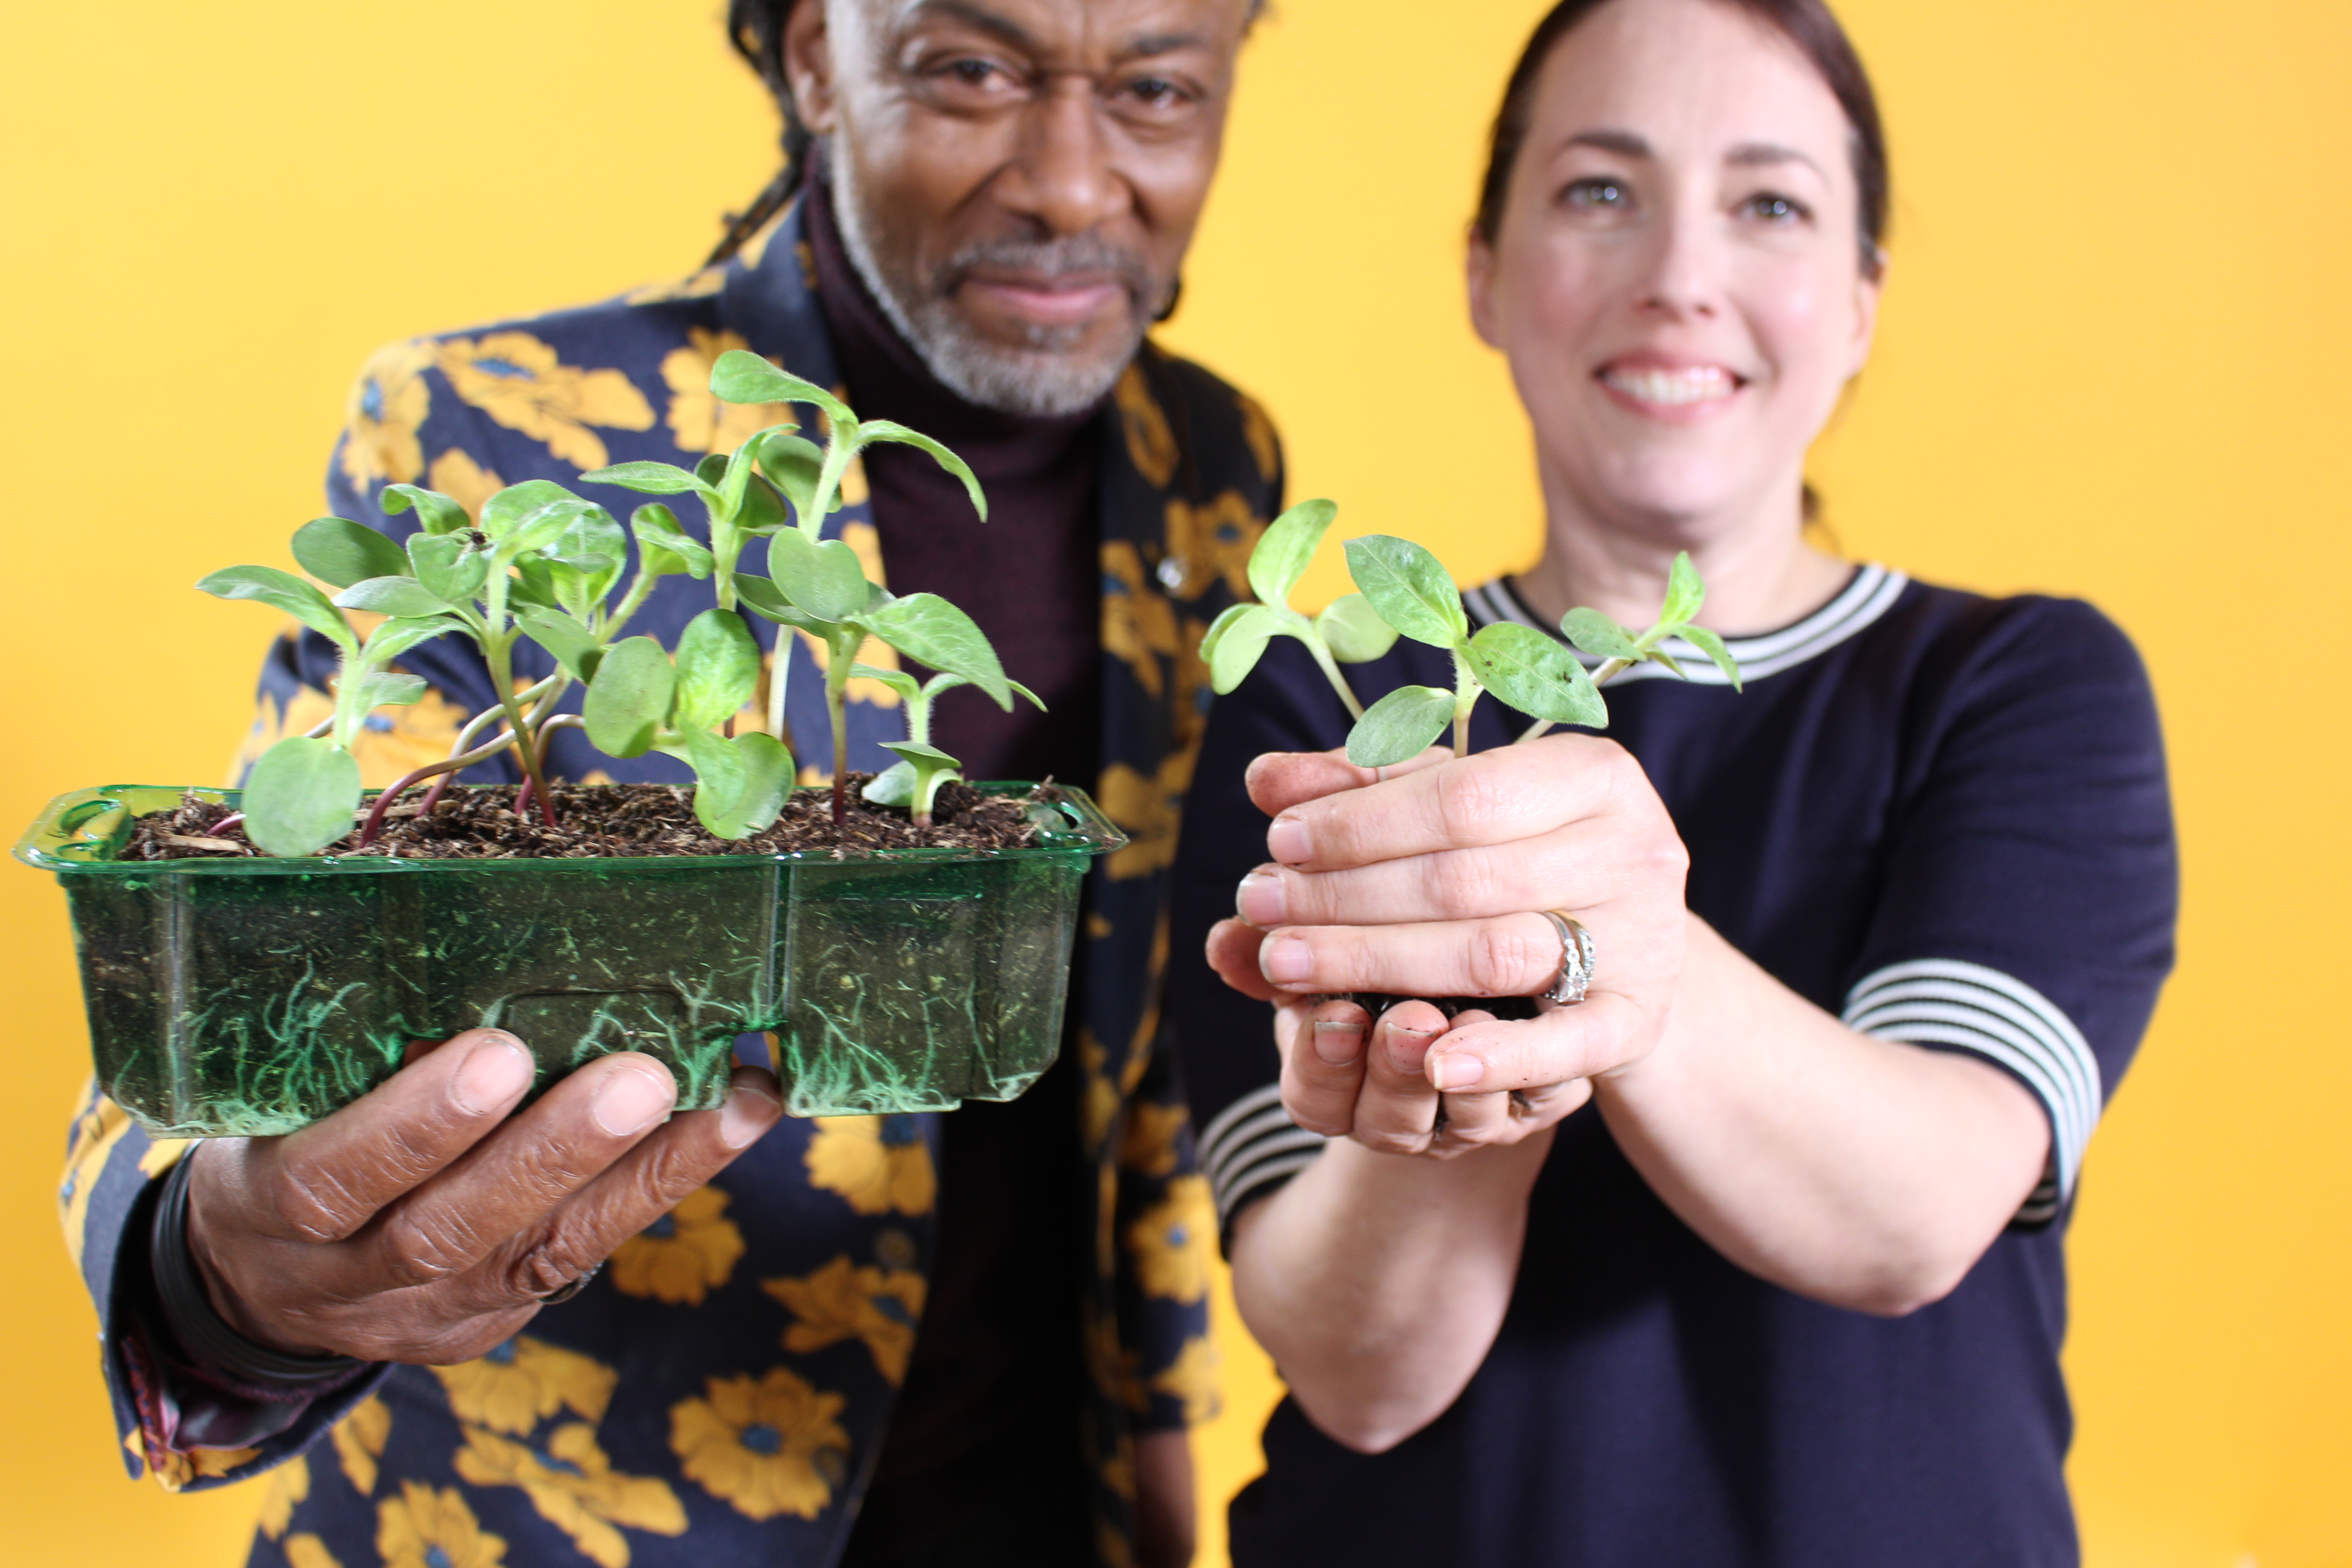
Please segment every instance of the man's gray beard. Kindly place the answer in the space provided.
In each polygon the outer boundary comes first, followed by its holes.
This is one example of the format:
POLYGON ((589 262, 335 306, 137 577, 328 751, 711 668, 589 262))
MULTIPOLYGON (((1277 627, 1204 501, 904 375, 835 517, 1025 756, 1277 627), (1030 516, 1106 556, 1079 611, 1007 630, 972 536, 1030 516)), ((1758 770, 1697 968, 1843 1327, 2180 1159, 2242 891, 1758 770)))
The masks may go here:
POLYGON ((881 265, 846 146, 836 146, 830 161, 835 217, 849 260, 890 321, 938 380, 970 404, 1019 416, 1066 416, 1091 408, 1109 393, 1140 345, 1146 325, 1131 313, 1129 331, 1116 353, 1098 361, 1081 359, 1075 351, 1088 331, 1086 325, 1030 327, 1024 349, 1007 349, 977 337, 949 299, 950 281, 975 266, 989 265, 1053 275, 1076 271, 1108 273, 1125 283, 1130 301, 1143 298, 1155 287, 1143 259, 1087 234, 1047 241, 995 240, 967 247, 949 258, 928 288, 881 265))

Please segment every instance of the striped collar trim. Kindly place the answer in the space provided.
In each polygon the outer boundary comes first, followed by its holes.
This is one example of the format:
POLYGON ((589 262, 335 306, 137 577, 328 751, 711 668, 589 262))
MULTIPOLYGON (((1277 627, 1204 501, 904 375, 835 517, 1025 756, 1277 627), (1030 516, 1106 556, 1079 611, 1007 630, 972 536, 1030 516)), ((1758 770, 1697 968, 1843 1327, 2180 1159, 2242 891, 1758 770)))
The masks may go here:
MULTIPOLYGON (((1892 608, 1910 582, 1906 574, 1875 564, 1859 566, 1849 584, 1825 606, 1786 628, 1752 637, 1725 638, 1726 645, 1748 681, 1763 679, 1801 664, 1853 637, 1883 617, 1892 608)), ((1464 592, 1464 603, 1475 629, 1491 624, 1510 623, 1532 626, 1558 638, 1558 631, 1531 612, 1501 577, 1464 592)), ((1681 664, 1692 685, 1728 686, 1728 679, 1697 648, 1678 637, 1667 639, 1663 649, 1681 664)), ((1672 678, 1671 672, 1657 663, 1645 662, 1622 672, 1618 681, 1672 678)), ((1599 658, 1579 653, 1588 667, 1598 666, 1599 658)))

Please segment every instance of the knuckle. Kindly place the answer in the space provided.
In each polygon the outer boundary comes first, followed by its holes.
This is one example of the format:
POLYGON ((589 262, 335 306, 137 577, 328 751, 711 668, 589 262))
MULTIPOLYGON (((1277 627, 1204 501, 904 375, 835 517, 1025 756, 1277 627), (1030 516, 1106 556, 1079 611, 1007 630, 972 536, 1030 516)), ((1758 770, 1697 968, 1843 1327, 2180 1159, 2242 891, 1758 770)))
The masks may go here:
POLYGON ((427 1220, 402 1211, 388 1217, 378 1235, 377 1251, 383 1270, 395 1287, 407 1288, 432 1284, 463 1272, 479 1255, 478 1238, 461 1215, 451 1212, 427 1220))
POLYGON ((1491 912, 1500 890, 1501 869, 1491 856, 1473 851, 1433 858, 1426 872, 1426 899, 1444 920, 1471 919, 1491 912))
POLYGON ((1426 1151, 1429 1141, 1425 1134, 1411 1133, 1393 1130, 1359 1128, 1352 1135, 1355 1142, 1375 1152, 1401 1155, 1419 1154, 1426 1151))
POLYGON ((1478 927, 1466 952, 1465 977, 1470 983, 1469 994, 1496 996, 1525 992, 1540 984, 1543 977, 1536 972, 1540 962, 1535 950, 1540 945, 1509 924, 1495 921, 1478 927))
POLYGON ((1438 767, 1433 796, 1438 826, 1448 842, 1480 842, 1505 811, 1506 791, 1499 770, 1490 765, 1478 765, 1478 759, 1472 759, 1468 765, 1438 767))
POLYGON ((268 1214, 274 1215, 293 1237, 308 1242, 325 1243, 347 1239, 363 1217, 352 1215, 350 1195, 329 1171, 313 1172, 309 1166, 285 1161, 275 1165, 260 1181, 257 1194, 268 1214))

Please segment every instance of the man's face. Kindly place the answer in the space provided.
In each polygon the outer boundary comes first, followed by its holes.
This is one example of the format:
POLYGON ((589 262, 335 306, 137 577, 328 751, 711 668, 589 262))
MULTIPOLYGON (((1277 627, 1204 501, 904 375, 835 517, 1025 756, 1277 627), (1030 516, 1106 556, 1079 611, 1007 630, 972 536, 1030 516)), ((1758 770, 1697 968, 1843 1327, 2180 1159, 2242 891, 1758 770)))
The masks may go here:
POLYGON ((1214 172, 1250 0, 803 0, 789 21, 785 53, 797 102, 809 129, 828 140, 844 240, 888 313, 942 381, 971 402, 1024 415, 1076 412, 1102 397, 1129 362, 1150 322, 1169 301, 1214 172))

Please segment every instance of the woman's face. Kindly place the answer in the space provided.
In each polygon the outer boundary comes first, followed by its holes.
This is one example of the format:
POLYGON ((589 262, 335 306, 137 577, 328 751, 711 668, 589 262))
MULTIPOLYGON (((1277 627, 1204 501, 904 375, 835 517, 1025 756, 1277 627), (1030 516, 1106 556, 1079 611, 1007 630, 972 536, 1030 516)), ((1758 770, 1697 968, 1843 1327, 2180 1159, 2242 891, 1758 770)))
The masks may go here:
POLYGON ((1612 0, 1559 42, 1544 67, 1495 246, 1473 239, 1469 273, 1474 320, 1484 339, 1505 353, 1533 424, 1547 479, 1586 515, 1664 530, 1691 543, 1754 519, 1794 517, 1805 451, 1867 355, 1879 289, 1861 267, 1849 124, 1812 65, 1770 26, 1716 0, 1612 0))

